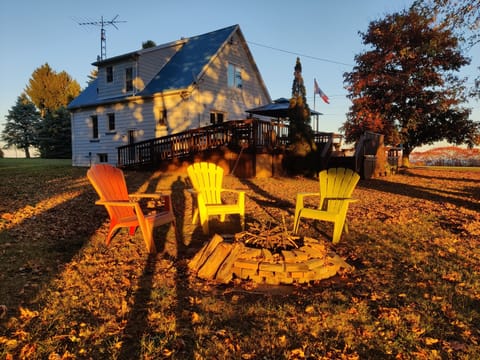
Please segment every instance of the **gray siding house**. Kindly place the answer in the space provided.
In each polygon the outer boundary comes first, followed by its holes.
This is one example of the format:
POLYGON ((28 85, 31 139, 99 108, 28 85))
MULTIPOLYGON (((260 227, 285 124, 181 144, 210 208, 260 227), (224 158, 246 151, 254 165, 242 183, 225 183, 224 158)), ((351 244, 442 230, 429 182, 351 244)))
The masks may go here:
POLYGON ((164 136, 221 122, 245 119, 245 110, 270 103, 271 99, 239 26, 235 25, 208 33, 121 55, 93 63, 98 69, 97 78, 76 98, 68 106, 71 113, 72 129, 72 165, 77 166, 88 166, 94 163, 104 163, 117 164, 117 147, 136 142, 164 136))

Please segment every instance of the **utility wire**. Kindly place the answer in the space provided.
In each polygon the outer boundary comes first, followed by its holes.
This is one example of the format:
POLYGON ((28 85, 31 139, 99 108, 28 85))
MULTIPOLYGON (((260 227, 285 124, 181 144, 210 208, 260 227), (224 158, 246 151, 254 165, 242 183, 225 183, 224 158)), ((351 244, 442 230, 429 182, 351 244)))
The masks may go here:
POLYGON ((246 42, 248 43, 257 46, 266 48, 277 51, 295 55, 312 59, 325 62, 346 66, 353 67, 354 65, 336 61, 317 57, 304 54, 297 53, 295 52, 282 49, 273 47, 266 45, 253 42, 249 41, 246 42))

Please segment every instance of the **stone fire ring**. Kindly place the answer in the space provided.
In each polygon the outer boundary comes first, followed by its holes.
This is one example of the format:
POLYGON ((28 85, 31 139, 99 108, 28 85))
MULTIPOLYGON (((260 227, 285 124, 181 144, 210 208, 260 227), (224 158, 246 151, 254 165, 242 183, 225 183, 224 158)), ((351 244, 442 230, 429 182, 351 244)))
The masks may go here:
POLYGON ((304 237, 303 246, 290 250, 282 250, 280 254, 272 254, 269 250, 249 247, 242 242, 236 242, 227 241, 221 236, 217 234, 189 261, 188 267, 200 278, 226 284, 235 278, 252 281, 259 284, 277 285, 281 284, 306 283, 332 277, 341 271, 352 271, 353 267, 346 262, 323 244, 317 240, 304 237))

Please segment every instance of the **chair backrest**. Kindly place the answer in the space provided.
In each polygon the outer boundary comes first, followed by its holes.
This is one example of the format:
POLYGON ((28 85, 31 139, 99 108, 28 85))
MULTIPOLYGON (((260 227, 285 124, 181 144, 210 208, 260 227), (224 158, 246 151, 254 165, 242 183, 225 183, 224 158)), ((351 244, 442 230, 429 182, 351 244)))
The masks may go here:
MULTIPOLYGON (((87 176, 102 201, 122 201, 129 200, 127 186, 123 172, 119 169, 107 164, 94 164, 87 172, 87 176)), ((136 216, 132 207, 105 205, 110 217, 113 219, 119 219, 132 216, 136 216)))
POLYGON ((223 178, 224 172, 223 168, 213 163, 203 162, 199 162, 188 166, 187 171, 188 175, 193 187, 198 193, 202 193, 206 204, 221 204, 221 191, 223 183, 223 178))
POLYGON ((336 201, 332 199, 350 198, 360 178, 359 174, 350 169, 342 168, 329 168, 331 169, 321 171, 319 174, 320 194, 320 209, 331 211, 335 211, 344 203, 341 201, 336 201))

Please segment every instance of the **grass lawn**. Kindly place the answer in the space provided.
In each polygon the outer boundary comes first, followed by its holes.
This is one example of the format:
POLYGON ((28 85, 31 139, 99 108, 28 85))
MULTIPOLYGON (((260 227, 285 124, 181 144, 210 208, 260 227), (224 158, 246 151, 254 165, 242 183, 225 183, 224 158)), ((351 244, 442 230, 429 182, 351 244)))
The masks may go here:
MULTIPOLYGON (((148 255, 139 231, 133 238, 125 231, 118 233, 107 248, 103 243, 109 226, 105 209, 94 204, 97 196, 85 176, 87 168, 72 168, 69 161, 49 161, 38 159, 0 159, 0 359, 480 359, 480 170, 473 168, 413 168, 392 176, 360 181, 353 194, 359 201, 351 205, 348 214, 350 232, 336 246, 329 243, 331 225, 310 221, 302 222, 300 233, 323 241, 356 269, 352 272, 344 273, 323 281, 306 284, 268 287, 241 280, 221 285, 201 280, 188 271, 187 263, 210 237, 203 235, 199 226, 191 224, 192 200, 186 189, 186 173, 126 172, 129 191, 150 192, 166 188, 172 191, 178 235, 169 224, 159 228, 156 234, 158 254, 148 255)), ((246 190, 246 222, 278 223, 283 218, 291 228, 297 191, 318 191, 318 180, 299 177, 293 178, 241 179, 226 175, 224 186, 246 190)), ((220 233, 235 232, 239 223, 235 220, 213 225, 212 230, 220 233)))

